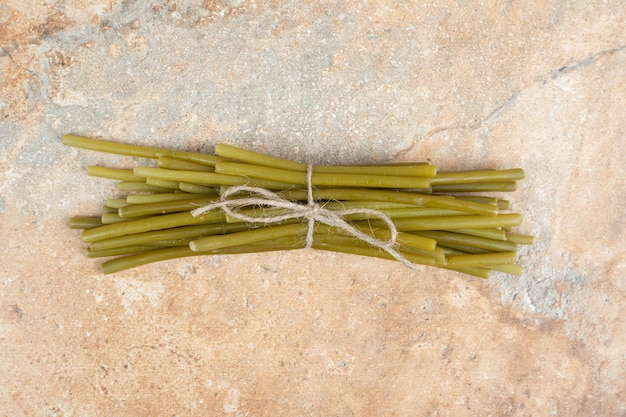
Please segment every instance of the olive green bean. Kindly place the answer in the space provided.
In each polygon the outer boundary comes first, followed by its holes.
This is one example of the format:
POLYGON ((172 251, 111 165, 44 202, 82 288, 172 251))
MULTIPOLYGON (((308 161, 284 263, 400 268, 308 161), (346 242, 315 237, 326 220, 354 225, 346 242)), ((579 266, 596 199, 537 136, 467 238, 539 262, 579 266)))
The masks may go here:
POLYGON ((214 166, 205 165, 197 163, 174 158, 163 156, 158 158, 157 166, 160 168, 176 170, 194 171, 207 172, 214 172, 214 166))
MULTIPOLYGON (((362 246, 343 245, 332 243, 321 242, 317 243, 314 241, 312 247, 316 249, 349 254, 392 260, 396 260, 391 254, 381 249, 372 247, 362 246)), ((410 262, 414 264, 435 266, 437 262, 435 258, 405 252, 401 252, 401 255, 410 262)))
POLYGON ((500 170, 470 171, 448 172, 441 172, 431 179, 431 185, 456 184, 485 182, 510 181, 519 180, 523 179, 525 175, 523 170, 519 168, 514 169, 500 170))
POLYGON ((153 186, 149 185, 144 182, 134 182, 122 181, 117 184, 117 190, 125 192, 153 192, 164 193, 171 192, 172 190, 165 188, 153 186))
POLYGON ((439 243, 438 242, 438 248, 440 246, 446 255, 463 254, 478 254, 491 253, 492 251, 487 250, 466 245, 456 244, 447 242, 445 246, 439 243))
MULTIPOLYGON (((424 177, 411 177, 380 175, 370 175, 331 173, 313 173, 311 180, 312 185, 318 187, 362 187, 385 188, 424 188, 429 186, 429 179, 424 177)), ((284 181, 299 186, 307 186, 307 173, 292 171, 285 169, 269 167, 225 161, 216 164, 215 169, 218 174, 227 174, 258 178, 274 181, 284 181)))
POLYGON ((523 268, 521 265, 517 264, 506 264, 504 265, 491 265, 488 267, 489 269, 505 273, 516 276, 522 276, 523 274, 523 268))
POLYGON ((185 182, 208 186, 217 186, 226 185, 233 186, 246 185, 266 188, 271 189, 283 189, 292 187, 294 185, 278 180, 276 181, 249 177, 237 175, 229 175, 217 172, 201 172, 191 171, 171 170, 159 168, 147 167, 136 167, 133 171, 136 175, 148 178, 156 178, 165 180, 185 182))
POLYGON ((87 169, 87 173, 89 176, 126 181, 136 182, 139 181, 144 181, 141 177, 134 175, 132 170, 128 169, 117 169, 109 168, 98 166, 89 166, 87 169))
POLYGON ((162 149, 151 147, 130 145, 107 141, 88 138, 74 135, 67 134, 62 136, 62 143, 68 146, 103 152, 136 157, 156 159, 162 156, 166 156, 178 159, 185 160, 211 166, 223 159, 215 156, 196 153, 162 149))
POLYGON ((205 195, 216 195, 218 194, 215 187, 209 187, 201 185, 184 182, 180 182, 179 185, 180 190, 187 193, 205 195))
POLYGON ((285 250, 294 248, 294 244, 290 242, 285 243, 283 239, 274 241, 265 241, 260 244, 253 244, 230 247, 204 252, 193 251, 187 246, 168 248, 163 248, 123 257, 107 261, 102 264, 102 269, 104 274, 109 274, 151 263, 179 258, 194 256, 219 255, 236 254, 252 253, 285 250))
MULTIPOLYGON (((425 236, 420 236, 413 234, 398 232, 397 235, 397 242, 404 245, 426 250, 435 250, 436 244, 436 240, 425 236)), ((386 241, 391 240, 391 232, 385 225, 380 228, 373 228, 369 225, 357 224, 352 224, 357 230, 373 237, 379 240, 386 241)), ((333 235, 335 234, 353 236, 349 232, 343 229, 325 224, 315 224, 315 227, 314 231, 319 234, 328 234, 333 235)))
POLYGON ((534 236, 524 235, 505 232, 506 238, 509 241, 522 245, 532 245, 536 242, 534 236))
POLYGON ((107 207, 114 209, 113 213, 114 212, 118 212, 117 211, 119 208, 127 206, 128 204, 127 200, 124 198, 111 198, 106 200, 105 205, 107 207))
POLYGON ((131 205, 122 207, 118 210, 118 214, 123 218, 129 218, 152 215, 173 213, 193 210, 215 202, 216 198, 196 198, 188 200, 163 202, 148 204, 131 205))
POLYGON ((155 245, 136 245, 132 246, 117 247, 109 249, 101 250, 93 250, 92 248, 88 248, 85 252, 86 256, 90 258, 98 258, 118 256, 136 254, 153 250, 163 248, 163 246, 155 245))
POLYGON ((155 241, 192 238, 197 238, 211 235, 226 234, 248 230, 252 227, 246 224, 240 224, 232 225, 220 223, 207 224, 177 227, 166 229, 120 236, 92 242, 90 246, 93 250, 103 250, 126 246, 139 245, 146 245, 155 241))
POLYGON ((272 167, 295 171, 306 172, 307 168, 307 165, 297 162, 285 159, 279 158, 224 144, 217 144, 215 147, 215 154, 221 157, 240 161, 251 164, 269 167, 272 167))
POLYGON ((313 175, 324 173, 358 175, 379 175, 399 177, 431 177, 435 176, 437 170, 436 166, 428 165, 407 165, 403 166, 391 165, 365 165, 359 166, 342 165, 338 166, 313 166, 313 175))
POLYGON ((69 219, 69 227, 72 229, 88 229, 100 226, 102 225, 101 219, 100 217, 78 216, 74 216, 69 219))
POLYGON ((118 209, 117 208, 113 208, 105 205, 101 207, 101 214, 108 214, 106 213, 116 214, 118 213, 118 209))
POLYGON ((469 275, 484 279, 489 279, 490 275, 490 270, 485 268, 475 267, 470 268, 470 267, 461 268, 457 268, 442 266, 442 268, 449 270, 455 271, 467 275, 469 275))
POLYGON ((511 192, 517 189, 517 181, 500 181, 498 182, 484 182, 452 184, 434 184, 430 186, 433 193, 452 192, 511 192))
POLYGON ((243 232, 238 232, 222 235, 217 235, 200 238, 190 243, 190 248, 194 251, 205 251, 223 248, 233 246, 238 246, 256 242, 274 239, 289 236, 302 236, 306 234, 308 226, 300 223, 298 224, 290 224, 254 229, 243 232))
MULTIPOLYGON (((392 219, 396 227, 401 231, 445 230, 463 228, 490 228, 509 225, 515 226, 521 224, 522 219, 520 214, 515 213, 510 214, 502 214, 495 217, 469 215, 437 217, 420 217, 410 218, 392 219)), ((377 227, 383 227, 384 223, 379 220, 370 220, 370 224, 377 227)))
MULTIPOLYGON (((196 194, 181 192, 172 192, 170 193, 144 194, 139 194, 129 195, 125 198, 128 204, 150 204, 164 202, 175 201, 188 200, 200 197, 196 194)), ((215 192, 214 195, 218 195, 215 192)))
POLYGON ((456 245, 462 245, 493 251, 503 252, 508 251, 517 251, 517 245, 513 242, 502 240, 497 240, 476 236, 437 230, 430 231, 425 231, 415 232, 416 234, 436 240, 439 245, 446 246, 451 244, 456 245))
POLYGON ((516 260, 516 252, 496 252, 498 253, 461 255, 451 255, 447 257, 447 266, 456 268, 461 267, 488 267, 492 265, 514 264, 516 260))
MULTIPOLYGON (((434 196, 415 193, 368 189, 360 188, 317 188, 312 190, 314 198, 320 200, 338 200, 374 201, 393 202, 410 204, 418 206, 463 211, 463 212, 487 216, 496 216, 498 213, 498 206, 460 199, 449 196, 434 196)), ((304 192, 306 200, 306 191, 298 190, 286 190, 281 193, 285 198, 300 200, 304 192)))
POLYGON ((179 213, 169 214, 134 220, 130 220, 108 225, 104 225, 99 227, 85 230, 82 235, 83 242, 90 243, 105 239, 131 234, 183 226, 205 223, 223 222, 225 219, 224 214, 220 212, 208 212, 196 217, 189 212, 183 212, 179 213))
POLYGON ((145 178, 145 181, 147 185, 152 186, 159 187, 170 190, 171 191, 175 190, 179 190, 179 182, 175 181, 164 180, 156 178, 145 178))
POLYGON ((454 229, 450 231, 466 235, 471 235, 490 239, 503 241, 506 240, 505 233, 503 230, 496 228, 486 228, 478 229, 464 228, 459 229, 454 229))

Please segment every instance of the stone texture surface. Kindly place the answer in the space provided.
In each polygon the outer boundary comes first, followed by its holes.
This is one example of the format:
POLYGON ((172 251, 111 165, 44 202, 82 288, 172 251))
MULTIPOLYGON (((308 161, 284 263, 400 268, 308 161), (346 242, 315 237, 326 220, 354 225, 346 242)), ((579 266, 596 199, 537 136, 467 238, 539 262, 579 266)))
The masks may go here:
POLYGON ((626 18, 623 1, 432 2, 397 0, 302 1, 215 0, 195 1, 8 0, 0 4, 0 235, 0 414, 8 416, 185 416, 189 415, 298 416, 626 415, 626 341, 625 186, 626 18), (524 167, 529 177, 512 197, 515 209, 526 217, 522 231, 536 235, 540 242, 520 255, 527 272, 520 278, 497 276, 488 282, 426 267, 413 272, 396 263, 310 251, 172 261, 109 276, 101 275, 98 263, 83 257, 79 234, 66 228, 68 216, 95 212, 103 200, 115 193, 110 183, 85 176, 86 165, 131 166, 132 160, 63 148, 59 135, 69 132, 139 144, 207 151, 216 143, 225 142, 301 160, 325 163, 430 160, 445 169, 524 167))

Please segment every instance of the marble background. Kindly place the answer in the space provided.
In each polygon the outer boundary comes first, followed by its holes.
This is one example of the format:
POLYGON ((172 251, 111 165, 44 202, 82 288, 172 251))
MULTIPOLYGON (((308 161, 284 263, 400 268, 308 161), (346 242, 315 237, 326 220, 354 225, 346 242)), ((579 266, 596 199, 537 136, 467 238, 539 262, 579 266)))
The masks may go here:
POLYGON ((426 2, 399 0, 320 1, 286 0, 123 1, 119 0, 6 0, 0 3, 0 409, 1 416, 185 416, 208 415, 259 416, 626 416, 626 276, 625 251, 626 9, 624 1, 426 2), (70 215, 96 213, 104 199, 116 193, 111 182, 86 177, 87 165, 133 166, 131 159, 65 148, 59 138, 66 132, 132 143, 210 152, 214 144, 224 142, 317 164, 430 160, 444 169, 523 167, 528 177, 511 199, 526 221, 519 231, 536 235, 538 243, 519 254, 526 271, 522 278, 499 275, 488 281, 425 267, 413 272, 396 263, 307 250, 257 255, 226 256, 167 262, 103 277, 98 262, 84 257, 79 233, 66 228, 70 215))

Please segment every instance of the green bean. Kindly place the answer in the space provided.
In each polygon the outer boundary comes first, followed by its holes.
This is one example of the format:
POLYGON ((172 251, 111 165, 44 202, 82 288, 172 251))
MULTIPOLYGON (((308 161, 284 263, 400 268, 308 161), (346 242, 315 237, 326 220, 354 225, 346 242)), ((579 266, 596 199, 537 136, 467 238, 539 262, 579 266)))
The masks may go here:
POLYGON ((148 204, 133 205, 122 207, 118 210, 118 214, 123 218, 129 218, 152 215, 173 213, 192 210, 212 203, 217 200, 214 198, 195 198, 188 200, 163 202, 148 204))
MULTIPOLYGON (((182 192, 174 192, 172 193, 142 194, 129 195, 125 198, 128 204, 150 204, 164 202, 175 201, 188 200, 196 198, 199 198, 199 196, 195 194, 188 193, 182 192)), ((217 195, 216 193, 213 195, 217 195)))
POLYGON ((453 232, 468 235, 476 236, 490 239, 503 241, 506 240, 505 233, 503 230, 495 228, 486 228, 478 229, 464 228, 459 229, 455 229, 451 230, 453 232))
MULTIPOLYGON (((312 247, 316 249, 350 254, 392 260, 396 260, 391 254, 381 249, 373 247, 362 246, 342 245, 332 242, 332 236, 330 237, 331 243, 321 242, 314 242, 312 247)), ((435 258, 405 252, 400 254, 405 257, 410 262, 414 264, 427 265, 435 266, 437 262, 435 258)))
POLYGON ((146 245, 155 241, 192 238, 197 238, 212 235, 224 234, 248 230, 252 227, 246 224, 231 225, 222 223, 207 224, 177 227, 166 229, 120 236, 92 242, 90 246, 93 250, 103 250, 126 246, 139 245, 146 245))
POLYGON ((143 181, 143 178, 134 175, 132 170, 126 169, 115 169, 97 166, 89 166, 87 169, 87 175, 92 176, 103 178, 134 182, 139 181, 143 181))
MULTIPOLYGON (((101 221, 103 225, 107 225, 119 223, 124 222, 128 222, 129 220, 128 218, 124 218, 120 216, 116 213, 104 213, 104 211, 101 215, 101 221)), ((145 219, 150 216, 138 216, 131 219, 134 220, 145 219)))
POLYGON ((224 221, 225 221, 224 213, 219 212, 208 212, 196 217, 189 212, 184 212, 151 217, 137 220, 131 220, 90 229, 84 231, 82 237, 84 242, 90 243, 105 239, 131 234, 183 226, 224 221))
POLYGON ((107 207, 114 209, 113 213, 114 212, 118 212, 117 211, 119 208, 127 206, 128 204, 127 200, 124 198, 111 198, 106 200, 105 205, 107 207))
POLYGON ((497 207, 500 210, 508 210, 510 207, 510 201, 503 199, 496 198, 492 197, 471 195, 455 195, 455 198, 468 201, 476 202, 484 204, 490 204, 497 207))
POLYGON ((125 192, 157 192, 161 193, 166 192, 171 192, 171 190, 166 188, 152 186, 147 184, 144 182, 132 182, 124 181, 117 184, 117 190, 125 192))
POLYGON ((523 170, 518 168, 513 169, 501 170, 470 171, 462 172, 441 172, 431 179, 431 185, 455 184, 502 181, 511 181, 523 179, 525 175, 523 170))
POLYGON ((516 260, 516 252, 496 252, 498 253, 462 255, 453 255, 447 257, 447 267, 488 267, 491 265, 514 264, 516 260))
POLYGON ((505 233, 505 234, 508 241, 516 243, 522 245, 532 245, 535 243, 535 239, 533 236, 525 235, 510 233, 505 233))
MULTIPOLYGON (((317 166, 313 166, 313 173, 354 174, 361 174, 392 176, 427 177, 433 177, 436 173, 436 167, 425 164, 414 163, 410 164, 370 165, 351 165, 317 166)), ((281 158, 274 157, 224 144, 218 144, 215 148, 215 153, 223 157, 243 162, 249 164, 286 170, 300 172, 307 172, 307 164, 301 163, 281 158)))
POLYGON ((100 217, 78 216, 74 216, 69 219, 69 227, 72 229, 88 229, 100 226, 102 225, 101 219, 100 217))
POLYGON ((98 258, 118 256, 136 254, 153 250, 163 248, 163 246, 155 245, 136 245, 132 246, 117 247, 109 249, 101 250, 93 250, 92 248, 88 248, 85 252, 86 256, 90 258, 98 258))
POLYGON ((332 210, 340 210, 357 208, 361 209, 363 208, 367 209, 380 210, 392 209, 407 208, 416 208, 416 206, 409 204, 389 202, 375 201, 327 201, 319 204, 324 208, 332 210))
POLYGON ((102 212, 101 216, 101 220, 102 224, 107 225, 122 222, 126 220, 122 218, 116 213, 112 213, 102 212))
MULTIPOLYGON (((329 244, 355 246, 370 246, 368 243, 350 235, 344 235, 329 233, 315 233, 314 235, 313 242, 319 244, 329 244)), ((396 249, 400 252, 404 252, 429 258, 432 258, 439 262, 445 263, 445 253, 439 248, 435 248, 432 250, 421 249, 413 246, 409 246, 401 244, 398 244, 396 249)))
POLYGON ((448 246, 449 244, 462 245, 493 251, 503 252, 508 251, 514 251, 517 249, 517 245, 513 242, 502 240, 495 240, 487 238, 463 234, 444 231, 432 230, 434 231, 425 231, 415 232, 416 234, 436 240, 439 245, 448 246))
POLYGON ((256 242, 274 239, 289 236, 304 236, 307 232, 307 224, 291 224, 259 228, 243 232, 239 232, 223 235, 218 235, 201 238, 191 242, 189 246, 192 250, 200 252, 234 246, 238 246, 256 242))
POLYGON ((476 202, 477 203, 494 206, 499 208, 498 203, 498 198, 486 196, 466 195, 455 195, 454 198, 466 201, 476 202))
POLYGON ((516 276, 520 276, 523 275, 523 268, 521 265, 517 264, 507 264, 505 265, 491 265, 490 264, 489 269, 505 273, 516 276))
MULTIPOLYGON (((393 219, 393 222, 398 229, 402 231, 442 230, 464 228, 490 228, 509 225, 515 226, 521 224, 522 219, 520 214, 502 214, 495 217, 479 216, 471 215, 436 217, 422 217, 393 219)), ((379 220, 370 220, 370 224, 377 227, 383 227, 384 223, 379 220)))
POLYGON ((274 157, 259 153, 224 144, 217 144, 215 147, 215 151, 216 155, 226 158, 262 166, 279 168, 287 170, 306 172, 308 165, 285 159, 274 157))
POLYGON ((399 247, 399 252, 406 254, 408 253, 411 254, 418 255, 435 259, 435 265, 440 266, 446 264, 445 254, 441 247, 437 247, 431 251, 418 248, 401 244, 399 247))
POLYGON ((203 252, 193 251, 188 247, 162 248, 111 260, 103 263, 102 268, 104 274, 109 274, 155 262, 193 256, 219 255, 230 254, 237 254, 263 252, 293 249, 293 244, 289 242, 285 243, 284 242, 264 241, 261 245, 255 244, 237 246, 224 248, 216 250, 203 252))
POLYGON ((157 166, 160 168, 175 170, 195 171, 206 172, 213 172, 215 167, 211 166, 197 163, 174 158, 163 156, 158 158, 157 166))
POLYGON ((68 146, 103 152, 111 153, 135 157, 157 159, 162 156, 166 156, 174 158, 212 166, 223 158, 196 153, 162 149, 151 147, 122 144, 113 142, 88 138, 67 134, 62 136, 62 143, 68 146))
POLYGON ((293 186, 292 184, 281 181, 275 181, 248 177, 236 175, 229 175, 220 173, 173 170, 149 167, 136 167, 133 172, 137 175, 148 178, 156 178, 165 180, 185 182, 208 186, 217 186, 226 185, 233 186, 246 185, 266 188, 271 189, 285 189, 293 186))
MULTIPOLYGON (((412 234, 399 232, 397 235, 397 242, 404 245, 426 250, 435 250, 436 244, 436 240, 431 238, 412 234)), ((391 237, 391 231, 384 226, 380 228, 372 228, 368 225, 356 224, 352 224, 358 231, 362 232, 382 241, 388 241, 391 237)), ((323 224, 316 224, 314 229, 317 234, 335 234, 353 236, 348 232, 340 228, 323 224)))
MULTIPOLYGON (((315 199, 324 200, 339 200, 376 201, 391 202, 411 204, 416 206, 455 210, 487 216, 495 216, 499 213, 497 206, 459 199, 449 196, 434 196, 415 193, 368 189, 358 188, 354 189, 350 188, 317 188, 313 190, 313 195, 315 199)), ((303 193, 306 195, 306 191, 296 190, 286 190, 281 193, 285 198, 292 199, 299 199, 303 193)))
POLYGON ((180 182, 179 185, 180 190, 184 192, 193 194, 210 195, 217 195, 216 187, 209 187, 201 185, 184 182, 180 182))
POLYGON ((442 268, 454 271, 484 279, 489 279, 490 275, 490 270, 485 268, 475 267, 455 268, 442 266, 442 268))
POLYGON ((403 166, 391 165, 363 165, 359 166, 342 165, 338 166, 313 166, 313 175, 324 173, 358 175, 377 175, 401 177, 431 177, 435 176, 437 168, 431 165, 407 165, 403 166))
MULTIPOLYGON (((414 208, 386 209, 378 209, 377 211, 391 219, 409 218, 431 216, 450 216, 467 214, 462 212, 450 210, 416 207, 414 208)), ((257 207, 250 209, 243 209, 237 211, 240 215, 250 217, 257 217, 261 220, 268 217, 281 216, 293 212, 288 209, 261 208, 257 207)), ((341 216, 344 220, 355 221, 361 220, 376 219, 377 217, 370 213, 354 213, 352 214, 346 214, 341 216)), ((233 223, 245 221, 235 217, 227 216, 227 223, 233 223)), ((328 209, 330 204, 323 206, 328 209)), ((339 207, 339 205, 333 205, 333 207, 339 207)))
MULTIPOLYGON (((429 179, 424 177, 413 177, 378 175, 369 175, 330 173, 313 173, 311 180, 312 186, 323 187, 335 187, 339 186, 358 187, 391 188, 425 188, 429 186, 429 179)), ((300 186, 305 186, 307 183, 307 175, 303 172, 292 171, 285 169, 268 167, 256 165, 224 161, 217 163, 215 168, 217 173, 235 175, 258 178, 274 181, 283 181, 300 186)))
POLYGON ((517 181, 501 181, 497 182, 481 182, 471 183, 449 184, 434 184, 430 186, 433 193, 452 192, 509 192, 517 190, 517 181))
POLYGON ((145 181, 147 185, 161 188, 171 190, 169 191, 175 190, 179 190, 179 185, 180 183, 176 181, 172 181, 164 180, 156 178, 145 178, 145 181))
POLYGON ((118 209, 116 208, 110 207, 106 205, 104 205, 103 207, 102 205, 101 213, 103 214, 107 214, 109 213, 114 214, 118 214, 118 209))
POLYGON ((477 248, 472 246, 459 244, 449 243, 444 244, 438 243, 438 247, 442 248, 442 249, 446 255, 451 255, 474 254, 480 254, 491 253, 493 252, 485 249, 477 248))

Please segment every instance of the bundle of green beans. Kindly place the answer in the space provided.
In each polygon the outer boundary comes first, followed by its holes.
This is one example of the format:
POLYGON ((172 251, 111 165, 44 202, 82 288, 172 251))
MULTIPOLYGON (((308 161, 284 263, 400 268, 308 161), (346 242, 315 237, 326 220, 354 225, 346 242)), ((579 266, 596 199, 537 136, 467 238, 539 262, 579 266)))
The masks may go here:
MULTIPOLYGON (((123 144, 64 134, 61 141, 68 146, 155 160, 157 166, 138 166, 133 169, 116 169, 94 166, 88 168, 88 175, 118 180, 117 189, 126 196, 107 199, 98 217, 77 216, 70 219, 70 228, 83 229, 82 238, 89 246, 85 253, 91 258, 112 257, 102 264, 103 273, 108 274, 157 261, 198 255, 235 254, 304 248, 308 225, 304 219, 291 219, 267 225, 262 218, 281 214, 284 210, 257 205, 240 208, 240 213, 258 218, 259 222, 244 222, 227 214, 222 210, 214 210, 195 216, 190 211, 219 201, 220 194, 230 187, 243 185, 271 190, 287 200, 306 204, 308 196, 307 165, 222 144, 216 145, 214 155, 123 144)), ((398 231, 396 249, 409 263, 436 266, 488 279, 491 270, 520 275, 523 269, 516 261, 517 245, 534 243, 534 237, 511 232, 511 228, 522 223, 521 214, 506 213, 510 205, 507 200, 473 194, 478 192, 513 191, 525 173, 518 169, 439 173, 435 166, 424 163, 413 164, 318 166, 312 168, 311 183, 314 200, 328 210, 361 209, 377 210, 390 218, 398 231)), ((390 254, 359 239, 334 226, 315 223, 312 248, 394 260, 390 254)), ((356 229, 380 240, 390 239, 390 232, 385 222, 366 213, 356 212, 343 217, 356 229)))

